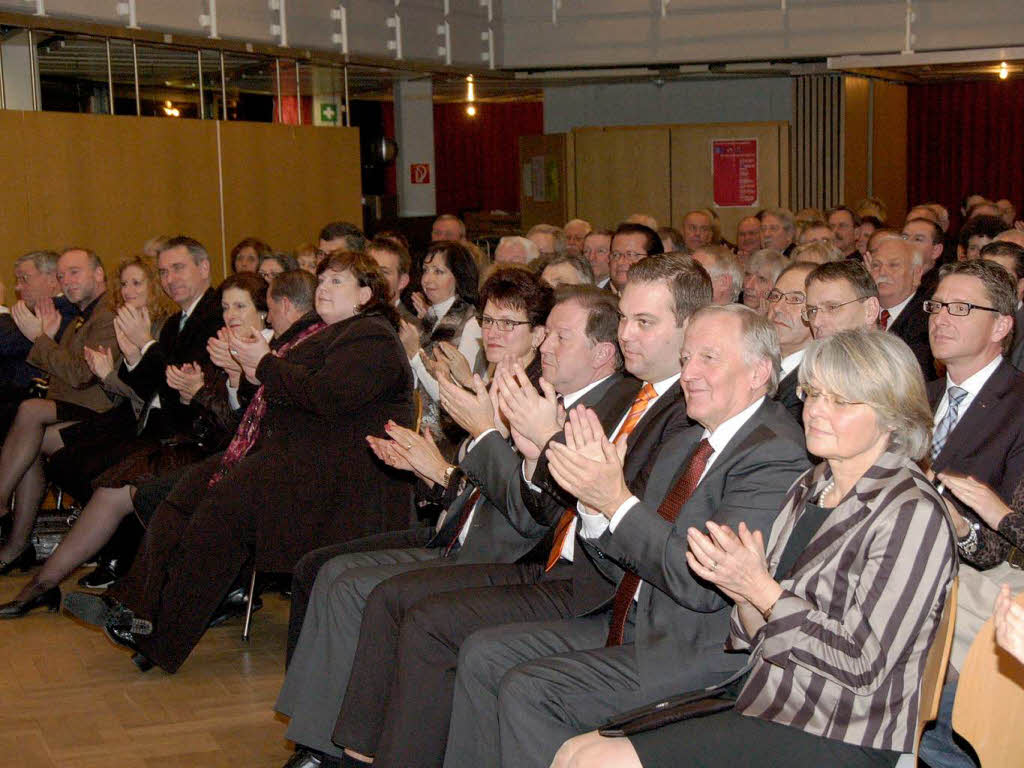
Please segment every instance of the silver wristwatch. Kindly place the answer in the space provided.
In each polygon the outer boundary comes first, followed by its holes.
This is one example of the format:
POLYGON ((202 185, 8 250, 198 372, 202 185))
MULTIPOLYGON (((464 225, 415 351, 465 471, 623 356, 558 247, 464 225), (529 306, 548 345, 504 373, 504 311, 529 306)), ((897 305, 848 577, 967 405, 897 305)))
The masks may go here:
POLYGON ((965 537, 957 540, 957 547, 960 553, 964 556, 971 556, 976 552, 979 540, 978 533, 981 524, 969 522, 969 532, 965 537))

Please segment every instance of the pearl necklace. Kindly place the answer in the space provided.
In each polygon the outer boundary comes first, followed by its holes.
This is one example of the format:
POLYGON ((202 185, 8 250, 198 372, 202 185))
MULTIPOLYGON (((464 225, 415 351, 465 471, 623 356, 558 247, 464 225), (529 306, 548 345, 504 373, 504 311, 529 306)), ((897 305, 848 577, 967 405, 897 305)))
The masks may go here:
POLYGON ((835 489, 836 485, 835 480, 833 479, 823 488, 818 497, 819 505, 824 506, 824 501, 825 497, 829 494, 835 489))

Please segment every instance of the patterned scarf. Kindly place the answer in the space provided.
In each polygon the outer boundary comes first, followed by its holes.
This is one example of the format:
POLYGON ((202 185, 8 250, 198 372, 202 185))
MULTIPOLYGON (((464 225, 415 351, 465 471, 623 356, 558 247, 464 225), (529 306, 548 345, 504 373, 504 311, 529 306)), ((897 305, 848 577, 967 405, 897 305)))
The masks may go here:
MULTIPOLYGON (((260 385, 244 414, 234 437, 225 452, 220 466, 209 480, 208 487, 212 487, 219 483, 230 468, 247 455, 259 437, 261 422, 266 413, 267 407, 264 385, 260 385)), ((328 326, 322 322, 317 322, 303 330, 290 340, 270 353, 281 358, 291 349, 328 326)))

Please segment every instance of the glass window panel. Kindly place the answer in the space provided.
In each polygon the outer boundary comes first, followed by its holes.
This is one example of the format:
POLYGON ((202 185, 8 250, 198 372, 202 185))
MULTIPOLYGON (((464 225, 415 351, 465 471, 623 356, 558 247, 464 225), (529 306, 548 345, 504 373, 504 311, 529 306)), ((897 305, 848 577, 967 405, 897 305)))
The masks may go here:
POLYGON ((174 118, 198 118, 200 114, 198 80, 198 61, 194 50, 167 46, 145 45, 139 44, 137 48, 141 112, 142 116, 150 116, 174 118))
POLYGON ((33 34, 37 56, 40 81, 40 108, 45 111, 53 111, 102 114, 109 113, 109 91, 105 39, 71 34, 36 30, 33 34))

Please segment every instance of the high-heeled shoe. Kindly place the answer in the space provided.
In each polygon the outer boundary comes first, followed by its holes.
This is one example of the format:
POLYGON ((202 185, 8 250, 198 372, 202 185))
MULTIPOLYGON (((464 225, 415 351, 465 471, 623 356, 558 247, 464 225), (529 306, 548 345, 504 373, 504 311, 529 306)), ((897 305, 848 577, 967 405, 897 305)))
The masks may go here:
POLYGON ((10 561, 6 561, 0 560, 0 576, 9 574, 14 568, 18 568, 24 572, 35 566, 36 562, 36 553, 33 546, 30 542, 17 556, 10 561))
POLYGON ((49 612, 54 613, 59 610, 61 601, 61 594, 59 586, 52 586, 48 587, 44 584, 36 583, 33 587, 28 596, 22 599, 16 599, 7 603, 0 605, 0 619, 19 618, 40 607, 46 607, 49 612))

